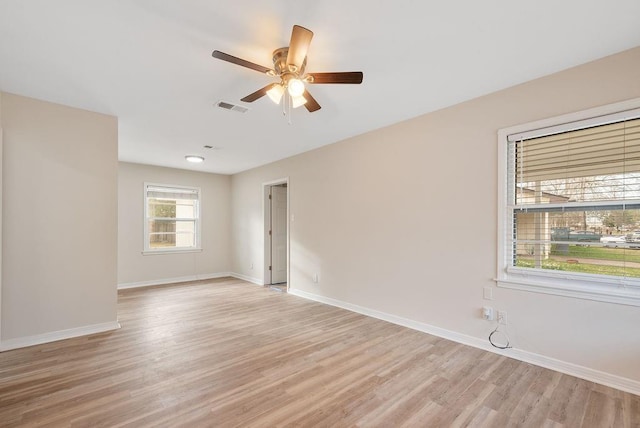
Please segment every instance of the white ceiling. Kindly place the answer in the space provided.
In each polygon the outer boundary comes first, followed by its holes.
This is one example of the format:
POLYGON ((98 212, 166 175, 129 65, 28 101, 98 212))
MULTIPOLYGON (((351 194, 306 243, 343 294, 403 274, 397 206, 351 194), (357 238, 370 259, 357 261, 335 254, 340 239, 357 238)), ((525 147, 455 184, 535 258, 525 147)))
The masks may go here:
POLYGON ((193 0, 0 0, 0 90, 117 116, 119 120, 119 160, 228 174, 242 171, 435 110, 617 52, 640 45, 640 1, 636 0, 494 0, 430 1, 327 0, 311 2, 297 0, 249 1, 193 0), (315 34, 308 53, 307 71, 364 71, 362 85, 314 85, 308 88, 323 109, 311 114, 302 108, 293 111, 291 126, 282 115, 282 109, 265 97, 248 105, 238 100, 273 81, 266 75, 210 57, 216 49, 271 68, 271 51, 288 44, 293 24, 310 28, 315 34), (251 108, 243 115, 213 107, 220 100, 251 108), (185 154, 199 154, 206 157, 205 163, 194 166, 185 162, 185 154), (206 150, 204 144, 219 148, 206 150))

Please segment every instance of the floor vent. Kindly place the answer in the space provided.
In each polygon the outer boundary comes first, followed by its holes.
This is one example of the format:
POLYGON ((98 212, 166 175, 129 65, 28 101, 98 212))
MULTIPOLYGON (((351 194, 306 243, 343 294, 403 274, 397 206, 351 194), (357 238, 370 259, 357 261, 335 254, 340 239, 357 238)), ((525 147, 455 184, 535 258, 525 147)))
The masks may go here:
POLYGON ((217 106, 222 109, 229 110, 241 113, 245 113, 250 109, 237 105, 236 105, 222 101, 220 101, 216 103, 216 107, 217 106))

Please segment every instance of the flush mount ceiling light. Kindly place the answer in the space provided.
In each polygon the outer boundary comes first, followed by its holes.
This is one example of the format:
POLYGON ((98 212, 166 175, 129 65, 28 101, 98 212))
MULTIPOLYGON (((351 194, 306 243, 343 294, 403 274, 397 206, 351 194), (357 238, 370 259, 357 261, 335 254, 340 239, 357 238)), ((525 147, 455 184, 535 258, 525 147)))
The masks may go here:
POLYGON ((216 50, 212 52, 212 57, 261 72, 269 76, 279 78, 279 83, 272 83, 241 99, 244 102, 253 102, 266 95, 278 105, 284 95, 288 101, 284 107, 297 107, 304 105, 309 112, 314 112, 322 108, 305 88, 305 84, 360 84, 363 79, 363 72, 344 72, 304 73, 307 62, 307 52, 313 35, 312 31, 294 24, 289 46, 277 49, 273 53, 273 69, 268 68, 216 50))
POLYGON ((204 157, 196 155, 187 155, 186 157, 185 155, 185 160, 192 163, 201 163, 204 161, 204 157))

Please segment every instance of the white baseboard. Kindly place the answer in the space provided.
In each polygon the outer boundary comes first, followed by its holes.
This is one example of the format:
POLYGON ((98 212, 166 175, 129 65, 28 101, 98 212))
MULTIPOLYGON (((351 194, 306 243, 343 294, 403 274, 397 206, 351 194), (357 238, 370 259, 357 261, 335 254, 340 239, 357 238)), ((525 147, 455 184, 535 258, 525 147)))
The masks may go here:
POLYGON ((121 325, 116 321, 96 324, 75 328, 51 332, 30 336, 11 339, 0 342, 0 352, 56 341, 66 339, 109 331, 119 329, 121 325))
POLYGON ((331 298, 310 293, 300 290, 290 289, 289 294, 337 307, 413 329, 494 353, 577 377, 634 394, 640 395, 640 382, 612 374, 537 354, 527 351, 514 348, 503 350, 494 347, 489 344, 487 339, 483 339, 444 329, 424 323, 412 320, 331 298))
POLYGON ((228 272, 219 272, 221 273, 201 274, 179 277, 167 278, 136 282, 123 283, 119 283, 117 287, 119 290, 126 289, 144 287, 177 283, 201 280, 212 279, 234 276, 234 275, 228 272))
POLYGON ((228 275, 238 279, 239 279, 258 285, 262 286, 264 285, 264 281, 262 279, 248 276, 241 274, 232 272, 228 275))

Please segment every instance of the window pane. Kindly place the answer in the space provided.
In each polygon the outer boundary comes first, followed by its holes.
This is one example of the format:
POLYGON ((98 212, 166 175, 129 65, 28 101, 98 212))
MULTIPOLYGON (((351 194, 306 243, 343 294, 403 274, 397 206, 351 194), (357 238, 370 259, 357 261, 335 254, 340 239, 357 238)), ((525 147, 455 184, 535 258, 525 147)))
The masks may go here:
POLYGON ((176 218, 196 218, 196 200, 176 200, 176 218))
POLYGON ((537 182, 517 182, 516 197, 516 204, 521 205, 527 204, 568 203, 598 201, 606 201, 640 199, 640 173, 629 173, 622 175, 573 177, 564 179, 544 180, 537 182))
POLYGON ((149 198, 148 201, 148 217, 172 218, 176 217, 176 200, 169 200, 153 199, 149 198))
POLYGON ((196 214, 197 200, 168 199, 148 198, 148 217, 165 218, 195 218, 196 214))
POLYGON ((176 248, 195 247, 195 221, 154 220, 149 220, 149 248, 176 248))
POLYGON ((512 243, 515 255, 513 265, 519 267, 632 277, 640 278, 640 209, 612 210, 598 209, 558 212, 530 212, 520 211, 515 213, 515 224, 512 243))
POLYGON ((176 247, 195 247, 195 221, 177 221, 176 224, 176 247))

